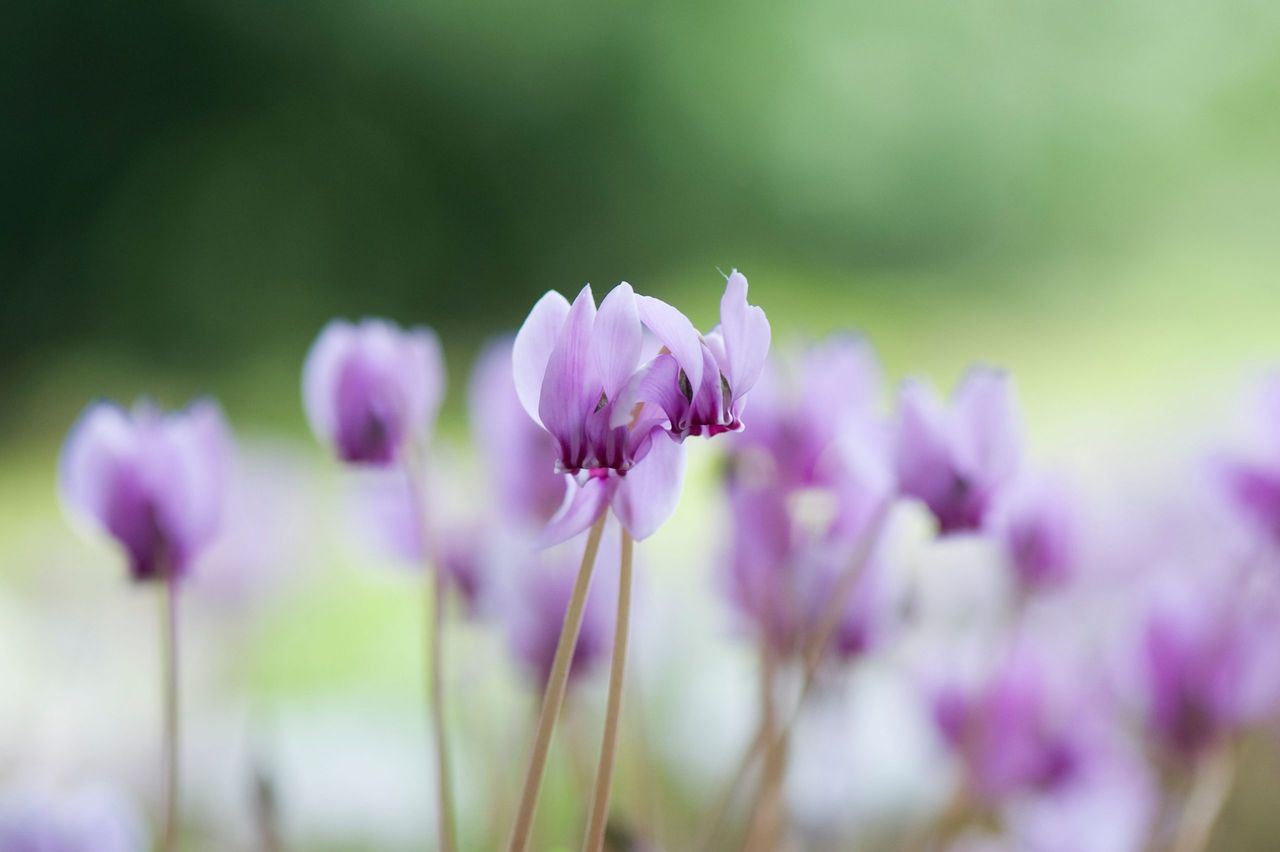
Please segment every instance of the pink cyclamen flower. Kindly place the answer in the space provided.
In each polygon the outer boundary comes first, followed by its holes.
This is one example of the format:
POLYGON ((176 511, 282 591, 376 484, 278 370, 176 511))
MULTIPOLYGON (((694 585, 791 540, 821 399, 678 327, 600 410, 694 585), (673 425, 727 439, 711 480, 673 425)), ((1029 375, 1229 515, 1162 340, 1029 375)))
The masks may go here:
POLYGON ((436 334, 425 328, 403 330, 386 320, 368 319, 356 324, 335 319, 319 335, 308 354, 303 371, 303 396, 307 416, 317 437, 333 446, 341 461, 360 464, 387 465, 399 461, 408 443, 429 435, 443 395, 445 383, 443 359, 436 334))
POLYGON ((542 426, 556 442, 555 469, 578 480, 579 487, 570 491, 563 507, 543 533, 543 546, 568 539, 590 526, 610 505, 630 534, 638 541, 653 533, 674 510, 683 480, 684 456, 682 448, 665 432, 665 414, 628 390, 650 379, 651 370, 641 368, 643 333, 636 297, 630 285, 622 282, 609 293, 597 309, 590 287, 584 287, 572 304, 557 292, 548 292, 535 305, 515 338, 512 360, 517 393, 529 416, 542 426), (638 401, 622 403, 624 397, 638 401))
POLYGON ((1145 691, 1146 721, 1151 738, 1168 753, 1191 760, 1237 731, 1280 715, 1280 671, 1275 664, 1280 655, 1280 597, 1273 578, 1259 576, 1244 579, 1237 577, 1212 578, 1213 585, 1228 583, 1232 585, 1179 596, 1170 595, 1153 603, 1144 618, 1139 637, 1139 686, 1145 691))
POLYGON ((1076 520, 1073 507, 1063 486, 1045 477, 1021 477, 1013 484, 1004 490, 994 505, 990 525, 1004 547, 1018 586, 1025 591, 1046 589, 1059 586, 1068 581, 1075 570, 1078 546, 1076 520))
POLYGON ((902 494, 922 501, 935 516, 941 535, 982 529, 986 525, 988 513, 1000 489, 1012 480, 1019 466, 1021 452, 1020 423, 1011 379, 1003 372, 981 367, 971 369, 957 388, 949 406, 944 405, 929 386, 916 382, 906 382, 901 391, 896 453, 897 474, 902 494))
POLYGON ((932 697, 933 718, 942 738, 961 762, 967 787, 983 803, 994 804, 1019 793, 1047 794, 1070 782, 1080 770, 1087 747, 1078 707, 1054 689, 1046 666, 1048 661, 1025 651, 1015 650, 979 682, 965 686, 953 682, 935 691, 932 697))
POLYGON ((541 528, 560 508, 566 493, 565 477, 556 472, 557 442, 524 411, 517 393, 512 368, 513 340, 504 337, 488 345, 478 359, 472 373, 469 396, 471 420, 475 442, 493 488, 493 496, 505 522, 512 522, 536 529, 541 528))
POLYGON ((230 435, 218 406, 211 402, 198 402, 184 411, 166 414, 150 403, 141 402, 130 413, 111 402, 91 404, 71 431, 63 448, 60 464, 60 485, 64 503, 74 515, 85 518, 111 535, 126 551, 131 576, 137 581, 164 580, 185 575, 194 560, 216 536, 224 509, 229 465, 230 435))
POLYGON ((748 281, 737 269, 728 277, 720 305, 721 323, 710 332, 701 336, 684 315, 672 306, 653 297, 636 297, 640 318, 666 348, 653 362, 648 379, 631 387, 632 399, 655 404, 665 412, 671 435, 681 440, 690 435, 710 436, 742 429, 741 413, 747 397, 762 373, 770 347, 771 329, 763 310, 747 303, 748 281))

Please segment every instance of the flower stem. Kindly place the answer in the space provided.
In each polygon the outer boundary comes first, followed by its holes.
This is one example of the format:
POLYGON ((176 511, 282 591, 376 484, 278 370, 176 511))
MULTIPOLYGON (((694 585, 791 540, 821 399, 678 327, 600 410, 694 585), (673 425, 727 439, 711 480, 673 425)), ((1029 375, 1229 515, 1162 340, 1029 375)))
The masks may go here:
POLYGON ((428 713, 435 754, 437 838, 439 852, 454 852, 457 846, 448 743, 445 720, 444 655, 443 632, 447 586, 441 561, 434 553, 431 531, 427 516, 425 488, 420 471, 424 459, 410 453, 405 464, 414 522, 420 534, 419 541, 423 565, 424 615, 424 674, 428 713))
POLYGON ((428 575, 434 582, 423 582, 428 598, 428 606, 426 640, 429 669, 428 690, 436 758, 438 830, 438 841, 441 852, 453 852, 456 848, 456 837, 449 754, 445 729, 445 696, 443 672, 443 628, 446 585, 438 559, 433 571, 428 565, 428 575))
POLYGON ((178 595, 177 579, 171 576, 163 581, 161 590, 163 674, 164 736, 164 809, 163 852, 175 852, 178 848, 178 804, 180 796, 179 777, 179 686, 177 617, 178 595))
POLYGON ((1233 783, 1235 768, 1231 746, 1228 742, 1204 757, 1196 768, 1195 777, 1185 803, 1175 839, 1171 849, 1175 852, 1202 852, 1207 846, 1215 824, 1228 797, 1233 783))
POLYGON ((546 686, 525 780, 509 846, 510 852, 524 852, 528 845, 533 819, 553 732, 565 694, 570 666, 580 632, 586 599, 607 513, 603 513, 591 528, 577 578, 565 616, 552 667, 546 686))
POLYGON ((764 757, 763 774, 751 825, 743 848, 748 851, 776 849, 781 826, 781 787, 785 771, 785 754, 783 740, 777 736, 778 726, 776 706, 777 658, 766 637, 762 646, 761 663, 761 720, 762 740, 768 745, 764 757))
POLYGON ((601 852, 604 842, 619 726, 629 630, 632 574, 633 540, 624 527, 621 532, 621 560, 615 630, 605 725, 598 769, 593 792, 592 805, 584 847, 587 852, 601 852))
MULTIPOLYGON (((738 791, 760 756, 775 748, 779 739, 785 742, 814 683, 825 650, 837 628, 846 603, 882 533, 892 502, 886 499, 876 511, 852 558, 838 579, 803 653, 804 668, 800 694, 795 711, 784 726, 773 731, 766 730, 763 717, 761 724, 712 810, 710 819, 705 825, 697 848, 705 850, 714 849, 725 819, 738 791)), ((751 810, 756 810, 760 802, 759 794, 751 810)))

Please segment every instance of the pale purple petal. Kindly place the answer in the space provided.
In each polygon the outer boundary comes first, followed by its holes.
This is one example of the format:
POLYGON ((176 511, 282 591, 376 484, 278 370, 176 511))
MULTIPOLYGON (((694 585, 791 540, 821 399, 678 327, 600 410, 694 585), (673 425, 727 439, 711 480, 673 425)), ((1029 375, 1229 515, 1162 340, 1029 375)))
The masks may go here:
POLYGON ((604 298, 597 313, 592 334, 591 356, 605 396, 610 400, 614 399, 635 370, 639 361, 643 335, 634 293, 629 283, 623 282, 617 286, 604 298))
POLYGON ((643 460, 635 465, 620 481, 612 502, 614 510, 623 525, 635 540, 643 540, 656 531, 673 513, 679 500, 685 469, 685 452, 683 446, 664 433, 659 432, 653 435, 651 448, 643 460))
POLYGON ((1013 384, 1007 373, 985 367, 975 367, 968 371, 955 393, 954 404, 958 437, 956 448, 962 465, 979 475, 986 486, 996 485, 1010 477, 1017 469, 1021 454, 1021 427, 1013 384))
POLYGON ((747 304, 747 279, 735 269, 727 281, 721 304, 721 326, 727 361, 725 374, 735 398, 741 397, 753 387, 763 369, 770 346, 771 332, 769 323, 763 309, 747 304))
POLYGON ((402 364, 403 378, 408 392, 409 420, 416 434, 431 434, 446 389, 446 373, 440 340, 433 330, 423 327, 417 327, 407 331, 402 338, 403 354, 402 364))
POLYGON ((674 307, 654 297, 636 296, 641 320, 675 358, 685 373, 690 388, 697 389, 702 382, 703 359, 702 346, 699 333, 686 316, 674 307))
POLYGON ((570 482, 566 502, 541 533, 537 542, 537 548, 545 548, 567 540, 589 528, 607 508, 618 483, 617 478, 591 476, 580 486, 573 483, 571 477, 566 477, 570 482))
POLYGON ((573 303, 547 365, 537 411, 541 423, 560 443, 561 460, 571 467, 581 461, 584 451, 584 427, 586 419, 595 409, 599 401, 600 386, 592 381, 595 371, 591 362, 591 340, 596 311, 589 284, 579 294, 573 303))
POLYGON ((539 423, 539 403, 548 363, 558 341, 570 308, 568 301, 559 292, 549 291, 536 303, 516 335, 512 352, 512 366, 517 395, 528 415, 539 423))
POLYGON ((303 368, 302 387, 304 406, 311 428, 318 439, 328 444, 335 440, 337 428, 337 414, 333 390, 336 386, 343 361, 355 348, 355 329, 350 323, 340 320, 332 320, 321 332, 309 350, 303 368))
POLYGON ((931 387, 918 381, 908 381, 902 385, 899 401, 899 417, 895 450, 895 466, 900 488, 906 495, 920 500, 932 507, 945 501, 955 479, 952 447, 948 432, 950 425, 947 413, 931 387))

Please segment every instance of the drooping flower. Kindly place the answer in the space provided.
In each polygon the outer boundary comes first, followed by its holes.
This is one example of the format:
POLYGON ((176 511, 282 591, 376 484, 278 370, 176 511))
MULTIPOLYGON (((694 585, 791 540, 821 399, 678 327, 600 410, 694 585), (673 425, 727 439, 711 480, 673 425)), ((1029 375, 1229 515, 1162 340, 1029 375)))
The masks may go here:
POLYGON ((1181 588, 1171 580, 1149 605, 1138 634, 1138 686, 1143 692, 1148 733, 1165 753, 1193 760, 1232 734, 1280 714, 1280 597, 1274 579, 1257 572, 1235 577, 1228 571, 1225 576, 1200 578, 1181 588))
POLYGON ((763 372, 770 345, 771 327, 762 309, 747 303, 748 280, 735 269, 727 279, 720 306, 721 323, 705 335, 700 335, 684 315, 668 304, 648 295, 637 297, 640 318, 662 343, 666 351, 657 356, 646 381, 633 387, 634 399, 657 404, 666 414, 671 435, 681 440, 690 435, 710 436, 743 429, 741 417, 746 398, 763 372))
POLYGON ((983 529, 999 490, 1011 481, 1019 468, 1021 449, 1020 427, 1012 382, 1005 373, 982 367, 971 369, 958 386, 949 406, 944 405, 929 386, 911 380, 901 389, 896 454, 898 480, 903 494, 921 500, 936 518, 941 535, 983 529))
POLYGON ((110 401, 92 404, 73 427, 64 446, 60 463, 60 486, 64 503, 74 515, 88 520, 114 537, 126 551, 131 576, 137 581, 164 580, 185 576, 195 558, 215 539, 223 513, 230 460, 230 435, 218 406, 211 402, 199 402, 183 411, 166 414, 150 403, 140 402, 130 413, 110 401))
POLYGON ((1023 649, 1013 649, 1007 658, 973 684, 948 683, 935 691, 932 697, 933 718, 942 739, 961 763, 967 790, 985 805, 995 805, 1019 793, 1048 793, 1069 782, 1079 770, 1084 747, 1078 707, 1066 701, 1051 688, 1046 661, 1023 649))
MULTIPOLYGON (((886 432, 874 407, 875 363, 866 345, 852 338, 837 337, 805 352, 795 363, 770 362, 754 394, 751 429, 731 438, 727 485, 731 522, 728 589, 733 604, 781 655, 795 653, 809 640, 844 575, 850 569, 893 491, 886 432)), ((868 560, 843 608, 831 646, 836 655, 850 656, 865 652, 881 630, 887 609, 876 558, 868 560)))
POLYGON ((556 512, 564 501, 566 485, 564 476, 556 472, 557 444, 526 412, 517 394, 512 367, 513 340, 506 338, 490 343, 479 357, 472 373, 469 396, 471 421, 475 442, 492 488, 492 496, 505 524, 516 523, 532 528, 541 528, 556 512))
POLYGON ((1070 579, 1076 567, 1078 545, 1076 523, 1073 508, 1062 486, 1048 478, 1025 476, 1001 492, 992 509, 991 527, 1003 545, 1018 586, 1025 591, 1046 589, 1060 586, 1070 579))
POLYGON ((429 435, 443 395, 445 383, 443 360, 436 335, 427 328, 404 330, 385 320, 367 319, 357 324, 335 319, 319 335, 308 354, 303 371, 303 401, 312 429, 320 440, 333 446, 340 460, 358 464, 387 465, 397 462, 410 442, 429 435))
POLYGON ((643 333, 635 295, 629 284, 621 283, 608 294, 597 310, 590 286, 584 287, 571 306, 559 293, 548 292, 535 305, 516 337, 512 358, 517 393, 526 410, 556 441, 555 469, 579 481, 543 534, 544 546, 565 540, 590 526, 610 505, 630 534, 637 540, 650 536, 674 510, 683 480, 684 456, 682 448, 665 433, 665 414, 656 406, 640 401, 624 406, 619 400, 640 398, 628 393, 628 387, 652 380, 653 370, 640 368, 643 333))

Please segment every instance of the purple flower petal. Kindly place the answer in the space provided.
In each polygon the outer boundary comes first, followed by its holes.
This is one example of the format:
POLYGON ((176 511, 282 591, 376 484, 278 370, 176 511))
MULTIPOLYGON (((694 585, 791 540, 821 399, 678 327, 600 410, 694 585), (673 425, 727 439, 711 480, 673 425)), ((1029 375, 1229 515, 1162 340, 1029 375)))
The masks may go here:
POLYGON ((591 359, 591 340, 596 310, 589 284, 582 289, 571 307, 558 340, 547 364, 545 380, 542 385, 538 408, 540 421, 559 443, 562 463, 568 471, 580 468, 586 454, 585 421, 599 403, 600 385, 592 380, 596 376, 591 359))
POLYGON ((539 409, 541 393, 551 355, 555 349, 570 308, 569 302, 558 292, 548 290, 535 305, 517 333, 513 346, 512 357, 513 374, 518 398, 531 418, 540 424, 539 409))
POLYGON ((725 374, 735 399, 744 395, 755 385, 763 369, 770 346, 771 330, 763 309, 747 304, 747 279, 735 269, 727 281, 720 307, 722 332, 727 360, 725 374))
POLYGON ((689 387, 695 389, 702 385, 703 351, 699 333, 685 315, 670 305, 654 297, 638 296, 637 301, 640 317, 643 322, 674 357, 687 377, 689 387))
POLYGON ((673 513, 678 502, 683 482, 685 466, 685 453, 682 446, 664 433, 655 433, 648 454, 621 479, 612 500, 613 508, 620 521, 636 541, 643 540, 656 531, 673 513))
POLYGON ((619 482, 617 478, 591 476, 580 487, 572 484, 572 477, 566 477, 570 482, 566 502, 541 533, 536 544, 539 550, 567 540, 589 528, 606 510, 619 482))
POLYGON ((615 287, 601 303, 592 331, 591 354, 595 373, 599 378, 605 398, 613 401, 632 375, 639 360, 642 342, 642 330, 634 292, 629 284, 623 282, 615 287))

